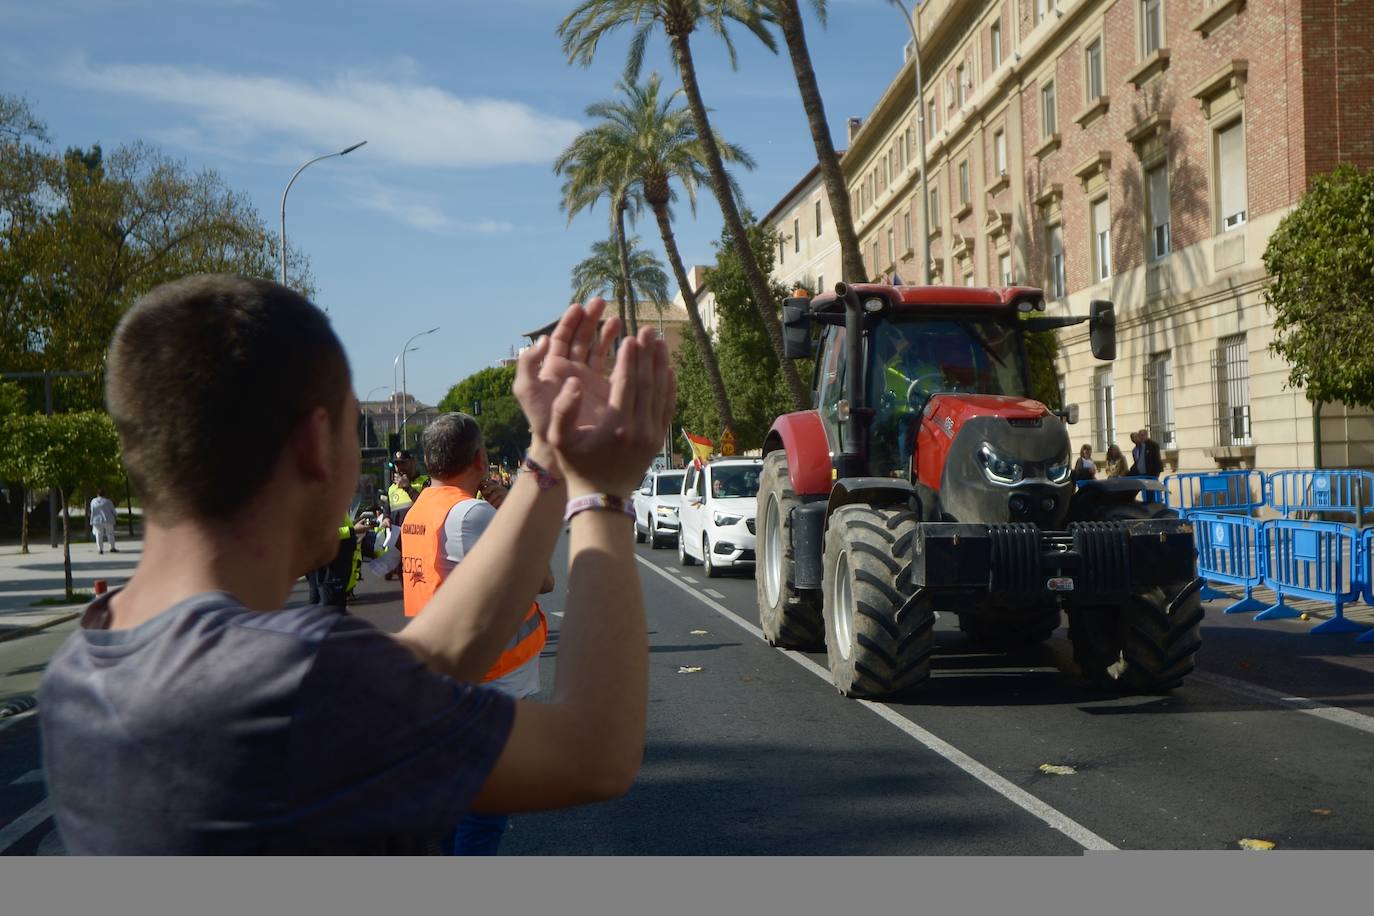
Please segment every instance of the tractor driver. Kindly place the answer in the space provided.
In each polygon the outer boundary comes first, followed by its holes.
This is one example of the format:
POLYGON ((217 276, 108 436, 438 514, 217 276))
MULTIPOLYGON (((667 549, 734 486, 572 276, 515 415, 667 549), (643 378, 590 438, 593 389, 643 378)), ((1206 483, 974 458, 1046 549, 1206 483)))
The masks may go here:
MULTIPOLYGON (((892 326, 879 333, 878 352, 882 372, 881 393, 878 402, 874 428, 877 434, 871 442, 876 474, 899 474, 905 471, 914 443, 914 435, 926 403, 934 392, 943 387, 943 371, 939 361, 926 346, 913 346, 904 328, 892 326)), ((918 329, 914 327, 909 330, 915 334, 918 329)))

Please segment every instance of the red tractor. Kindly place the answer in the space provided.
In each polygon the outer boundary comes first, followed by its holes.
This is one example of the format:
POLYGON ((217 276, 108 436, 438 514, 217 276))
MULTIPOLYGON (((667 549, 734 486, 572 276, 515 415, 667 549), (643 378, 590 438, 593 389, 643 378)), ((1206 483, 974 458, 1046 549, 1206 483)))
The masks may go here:
POLYGON ((1089 322, 1092 351, 1099 360, 1116 357, 1113 303, 1095 300, 1089 317, 1045 317, 1043 292, 1029 288, 905 287, 837 284, 835 293, 783 303, 786 357, 815 357, 814 409, 778 417, 767 438, 758 501, 757 593, 763 632, 775 647, 826 651, 834 683, 845 696, 881 699, 909 694, 930 676, 935 613, 955 614, 967 638, 1002 648, 1048 639, 1067 612, 1075 660, 1086 678, 1109 689, 1148 692, 1172 689, 1193 669, 1202 612, 1191 527, 1162 505, 1158 480, 1120 478, 1074 483, 1068 423, 1077 421, 1077 407, 1055 412, 1031 397, 1024 334, 1089 322))

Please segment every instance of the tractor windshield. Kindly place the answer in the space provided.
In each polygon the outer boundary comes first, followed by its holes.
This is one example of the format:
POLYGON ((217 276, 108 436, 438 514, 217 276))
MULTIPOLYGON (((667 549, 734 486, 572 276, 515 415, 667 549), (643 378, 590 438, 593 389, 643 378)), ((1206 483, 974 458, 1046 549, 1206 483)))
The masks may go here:
POLYGON ((916 319, 880 322, 871 333, 868 388, 875 413, 871 442, 876 474, 904 473, 920 416, 932 394, 944 392, 1016 396, 1028 395, 1022 345, 1018 332, 1006 322, 989 319, 916 319))

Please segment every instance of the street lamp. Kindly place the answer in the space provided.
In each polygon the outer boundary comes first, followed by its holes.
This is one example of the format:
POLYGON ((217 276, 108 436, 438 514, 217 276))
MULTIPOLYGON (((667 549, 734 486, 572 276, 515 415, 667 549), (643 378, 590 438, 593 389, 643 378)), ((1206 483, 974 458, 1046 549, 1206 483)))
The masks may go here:
POLYGON ((284 189, 281 202, 280 217, 281 236, 280 241, 280 263, 281 283, 284 287, 287 281, 286 274, 286 252, 287 248, 285 215, 287 196, 292 185, 301 172, 310 165, 321 160, 337 156, 344 156, 366 144, 364 140, 339 151, 317 157, 306 162, 298 168, 284 189))
POLYGON ((914 11, 910 13, 902 0, 888 0, 891 4, 899 10, 911 33, 913 45, 912 57, 914 66, 916 99, 915 100, 920 160, 922 202, 921 206, 923 254, 922 263, 923 285, 930 285, 931 280, 930 257, 930 231, 929 212, 930 200, 927 173, 926 144, 920 41, 914 18, 914 11))
MULTIPOLYGON (((408 390, 406 380, 406 365, 405 354, 410 351, 410 343, 419 337, 429 335, 441 329, 438 326, 415 334, 407 341, 400 354, 402 387, 401 388, 403 402, 408 402, 408 390)), ((408 447, 408 438, 403 424, 401 430, 403 447, 408 447)))
MULTIPOLYGON (((393 431, 398 432, 400 431, 401 408, 398 396, 399 389, 397 379, 397 374, 403 353, 398 353, 393 362, 393 378, 392 395, 393 417, 393 431)), ((402 352, 414 352, 420 348, 408 348, 402 352)))
MULTIPOLYGON (((382 390, 386 390, 388 386, 381 384, 383 385, 376 386, 368 392, 363 401, 364 404, 371 402, 372 393, 382 390)), ((366 423, 365 430, 371 425, 366 423)), ((366 418, 366 414, 364 410, 364 415, 366 418)), ((365 439, 365 448, 366 446, 366 437, 365 439)))

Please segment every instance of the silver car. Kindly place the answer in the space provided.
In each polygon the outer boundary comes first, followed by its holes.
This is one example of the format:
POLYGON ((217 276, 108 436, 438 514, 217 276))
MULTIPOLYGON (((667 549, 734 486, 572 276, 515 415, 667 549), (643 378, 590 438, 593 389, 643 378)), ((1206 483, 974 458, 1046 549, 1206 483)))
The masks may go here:
POLYGON ((633 498, 636 541, 641 544, 647 540, 653 549, 671 544, 677 537, 679 532, 678 508, 681 500, 680 491, 684 474, 683 470, 651 470, 645 477, 633 498))

